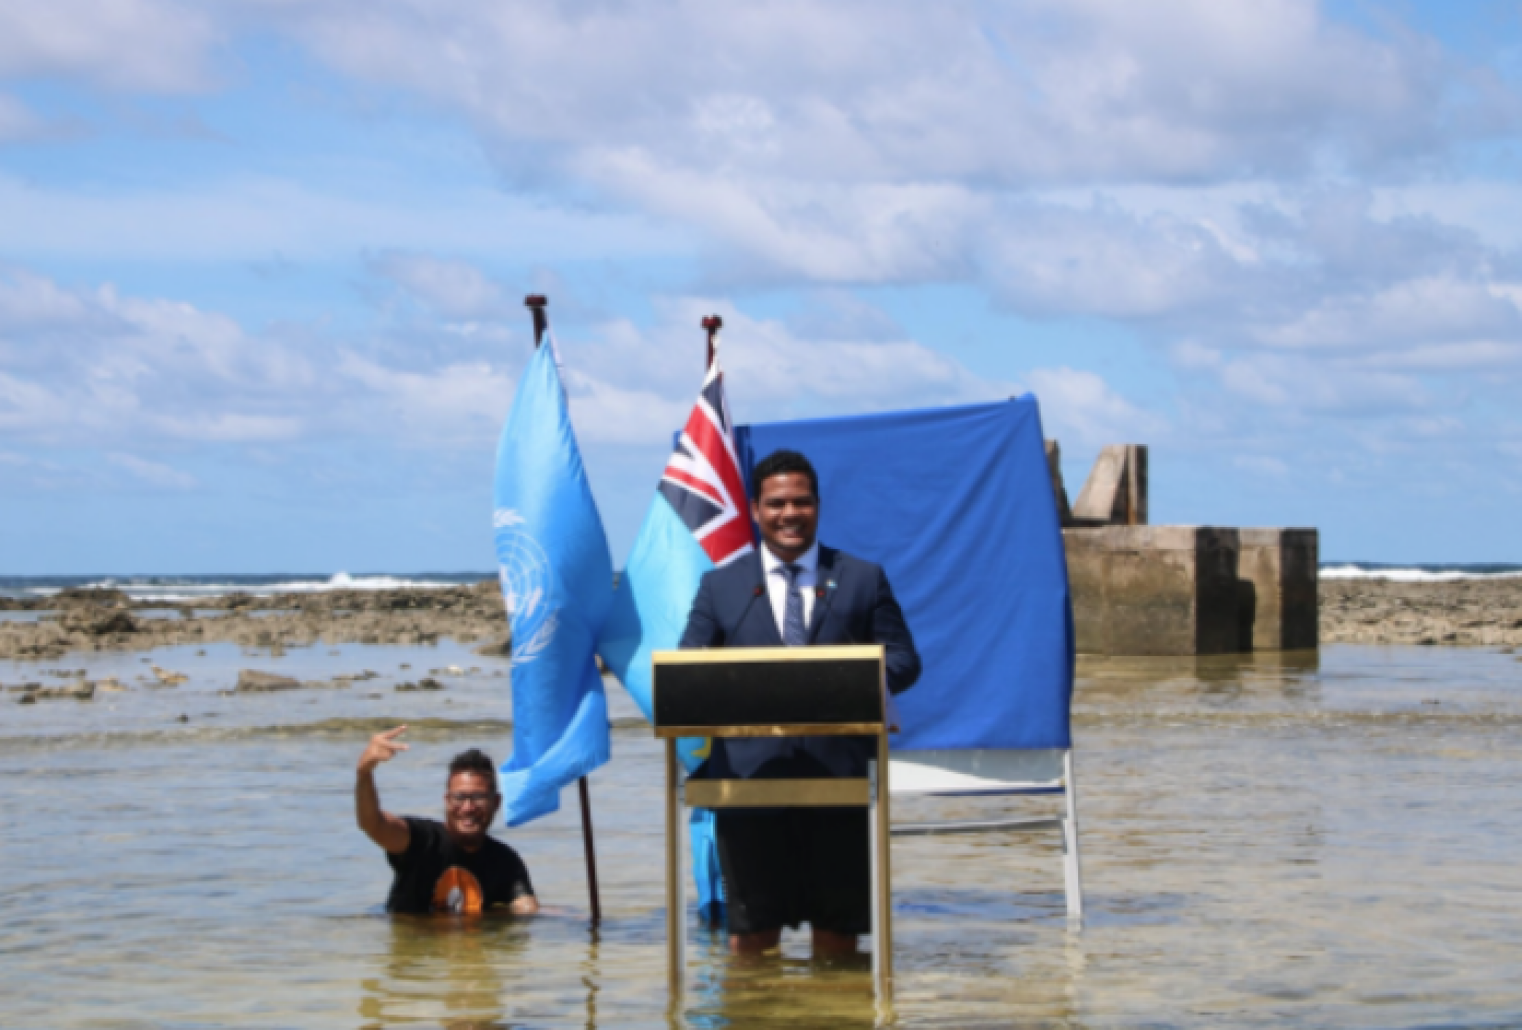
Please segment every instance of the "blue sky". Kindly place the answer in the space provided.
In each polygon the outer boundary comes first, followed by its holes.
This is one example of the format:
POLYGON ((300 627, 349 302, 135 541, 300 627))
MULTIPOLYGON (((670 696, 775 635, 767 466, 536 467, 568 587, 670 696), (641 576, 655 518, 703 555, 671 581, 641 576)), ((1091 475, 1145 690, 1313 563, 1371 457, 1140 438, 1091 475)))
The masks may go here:
POLYGON ((246 0, 208 5, 148 0, 0 0, 0 573, 13 574, 491 569, 490 481, 496 436, 531 345, 522 295, 546 291, 567 367, 573 412, 616 558, 625 554, 702 373, 701 315, 722 313, 731 405, 742 422, 971 402, 1036 391, 1074 494, 1100 445, 1151 444, 1153 521, 1321 527, 1323 557, 1391 561, 1522 561, 1516 514, 1522 489, 1522 4, 1036 0, 1007 3, 458 3, 451 0, 246 0))

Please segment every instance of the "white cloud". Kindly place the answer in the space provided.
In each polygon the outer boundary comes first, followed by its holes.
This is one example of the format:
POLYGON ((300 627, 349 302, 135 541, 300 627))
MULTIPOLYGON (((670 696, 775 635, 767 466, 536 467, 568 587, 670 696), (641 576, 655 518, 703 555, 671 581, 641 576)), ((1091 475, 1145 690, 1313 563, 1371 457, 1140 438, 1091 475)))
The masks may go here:
POLYGON ((593 370, 597 379, 669 399, 676 404, 677 420, 660 426, 665 434, 684 419, 701 383, 704 346, 699 323, 704 315, 717 313, 724 319, 721 352, 729 399, 739 421, 756 421, 993 400, 1018 392, 1012 384, 982 379, 953 359, 903 335, 883 336, 883 322, 854 311, 851 322, 868 327, 866 333, 850 332, 851 326, 837 321, 841 335, 802 333, 781 319, 755 318, 722 299, 686 297, 661 300, 654 325, 644 331, 621 322, 600 326, 593 339, 563 343, 568 368, 593 370))
POLYGON ((515 389, 515 378, 485 362, 458 363, 422 372, 396 369, 352 352, 341 353, 335 371, 351 385, 363 388, 366 395, 361 402, 348 404, 354 415, 385 418, 385 424, 355 427, 362 435, 397 437, 422 448, 450 441, 489 439, 500 429, 515 389))
POLYGON ((12 334, 36 328, 53 328, 83 330, 102 327, 114 321, 87 298, 65 289, 48 279, 22 268, 0 266, 0 334, 12 334))
POLYGON ((389 253, 373 257, 369 263, 373 271, 395 283, 440 314, 453 319, 475 319, 503 317, 511 308, 500 286, 468 262, 447 260, 423 254, 389 253))
POLYGON ((46 3, 10 3, 0 10, 0 78, 77 78, 105 87, 152 93, 177 93, 207 88, 211 80, 211 52, 223 33, 214 23, 217 14, 201 5, 149 0, 52 0, 46 3))
POLYGON ((580 443, 584 446, 626 447, 648 445, 669 448, 673 432, 685 423, 695 397, 681 398, 664 396, 650 388, 630 387, 596 378, 584 372, 568 370, 566 374, 571 416, 580 443))
POLYGON ((1273 408, 1288 408, 1306 412, 1363 417, 1395 415, 1424 410, 1436 402, 1429 388, 1410 375, 1313 360, 1298 356, 1252 354, 1227 363, 1220 371, 1221 382, 1233 395, 1273 408))
POLYGON ((270 340, 249 337, 232 318, 178 301, 123 296, 109 283, 94 290, 72 290, 24 269, 11 269, 0 280, 0 357, 7 369, 0 373, 0 427, 16 436, 55 442, 121 440, 139 436, 199 441, 261 441, 298 436, 303 419, 288 406, 319 386, 311 360, 270 340))
POLYGON ((889 282, 965 275, 970 266, 961 244, 980 215, 987 215, 987 202, 960 185, 945 183, 844 183, 837 185, 803 184, 791 179, 719 174, 664 162, 645 150, 592 150, 577 160, 577 173, 617 197, 669 218, 697 226, 722 248, 730 261, 764 277, 776 274, 816 282, 889 282))
MULTIPOLYGON (((108 284, 91 290, 69 289, 35 273, 15 270, 0 285, 0 433, 45 445, 110 446, 117 455, 161 445, 278 445, 337 438, 364 439, 416 450, 490 447, 508 410, 525 353, 501 361, 447 353, 432 345, 426 323, 386 331, 384 344, 366 346, 340 335, 306 331, 301 350, 265 334, 250 334, 229 316, 179 301, 126 295, 108 284)), ((734 411, 742 420, 766 420, 992 400, 1019 392, 1012 383, 984 380, 956 361, 904 335, 880 312, 860 301, 827 294, 793 326, 783 319, 755 317, 718 298, 678 297, 658 300, 655 322, 647 328, 616 320, 576 326, 559 334, 572 416, 584 445, 664 448, 689 411, 702 378, 702 316, 717 311, 726 319, 722 353, 734 411)), ((425 270, 425 282, 477 282, 467 267, 442 263, 410 264, 402 272, 425 270)), ((121 467, 167 486, 186 481, 127 458, 112 458, 121 467)), ((1108 415, 1130 411, 1118 398, 1101 392, 1099 399, 1108 415)), ((1077 397, 1085 408, 1095 397, 1077 397)))
POLYGON ((18 431, 35 428, 49 420, 57 418, 61 401, 53 392, 40 384, 24 380, 0 371, 0 430, 18 431))
POLYGON ((1252 335, 1267 347, 1302 350, 1313 349, 1325 351, 1370 350, 1396 351, 1405 347, 1456 344, 1465 346, 1487 338, 1509 335, 1522 341, 1522 314, 1509 299, 1496 296, 1486 283, 1445 277, 1404 279, 1374 290, 1353 291, 1325 296, 1313 307, 1276 324, 1261 326, 1252 335))
POLYGON ((195 476, 173 468, 167 465, 138 457, 127 453, 112 453, 108 457, 113 464, 125 470, 137 479, 148 485, 178 491, 194 490, 200 484, 195 476))
POLYGON ((27 139, 40 133, 42 129, 42 123, 31 111, 28 107, 13 97, 0 93, 0 144, 27 139))
POLYGON ((259 12, 344 73, 414 91, 469 114, 491 138, 556 147, 646 148, 688 169, 723 168, 740 158, 800 179, 969 178, 1029 183, 1100 177, 1188 178, 1238 174, 1245 169, 1307 169, 1328 156, 1359 165, 1419 155, 1456 134, 1490 131, 1516 117, 1515 102, 1481 69, 1467 68, 1433 41, 1407 29, 1377 37, 1331 21, 1314 0, 1280 0, 1224 6, 1201 0, 1134 5, 1036 0, 1001 5, 791 2, 740 11, 684 0, 556 9, 534 4, 395 0, 364 5, 334 2, 261 5, 259 12))
POLYGON ((1168 430, 1168 423, 1163 417, 1140 408, 1119 394, 1097 373, 1065 367, 1034 369, 1029 376, 1031 387, 1040 400, 1047 434, 1065 444, 1091 448, 1114 443, 1157 443, 1168 430))
POLYGON ((1241 291, 1248 270, 1221 246, 1216 233, 1201 223, 1162 213, 1141 217, 1108 203, 1097 203, 1085 209, 1056 205, 1025 205, 1010 211, 980 242, 985 254, 983 272, 992 290, 1014 308, 1037 315, 1085 314, 1121 319, 1147 319, 1195 308, 1221 306, 1241 291))
POLYGON ((690 250, 689 233, 657 228, 639 214, 587 210, 481 187, 439 191, 429 182, 400 182, 380 168, 362 166, 342 183, 248 175, 197 180, 175 188, 120 186, 110 191, 79 189, 47 181, 28 181, 0 172, 0 219, 9 239, 27 241, 27 258, 64 258, 115 261, 264 261, 277 254, 287 261, 352 260, 356 252, 378 249, 405 252, 500 256, 506 246, 546 263, 631 256, 658 257, 690 250))

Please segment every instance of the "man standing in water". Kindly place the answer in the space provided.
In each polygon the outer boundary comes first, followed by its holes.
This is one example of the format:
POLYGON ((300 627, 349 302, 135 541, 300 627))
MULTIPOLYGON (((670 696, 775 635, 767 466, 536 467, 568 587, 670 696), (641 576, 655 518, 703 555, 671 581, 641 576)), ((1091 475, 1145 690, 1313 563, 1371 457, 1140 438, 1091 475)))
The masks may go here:
POLYGON ((359 759, 355 795, 356 820, 360 828, 385 851, 395 876, 387 903, 388 912, 424 914, 434 912, 476 914, 495 907, 504 907, 517 916, 535 914, 539 909, 525 865, 514 850, 486 833, 501 804, 493 761, 478 749, 466 750, 451 761, 446 782, 444 822, 410 816, 399 817, 381 809, 373 770, 409 746, 399 740, 406 725, 375 735, 359 759))
MULTIPOLYGON (((921 664, 899 605, 880 566, 816 543, 820 498, 817 474, 804 454, 783 450, 762 459, 751 473, 752 515, 761 531, 763 547, 703 576, 680 647, 884 644, 888 687, 895 694, 909 689, 919 677, 921 664)), ((870 930, 870 858, 865 807, 839 808, 719 809, 715 830, 724 879, 731 951, 761 953, 778 947, 782 927, 810 923, 815 955, 854 954, 858 936, 870 930)), ((867 760, 877 753, 873 737, 806 737, 763 739, 714 739, 711 756, 698 775, 720 778, 792 779, 866 776, 867 760)))

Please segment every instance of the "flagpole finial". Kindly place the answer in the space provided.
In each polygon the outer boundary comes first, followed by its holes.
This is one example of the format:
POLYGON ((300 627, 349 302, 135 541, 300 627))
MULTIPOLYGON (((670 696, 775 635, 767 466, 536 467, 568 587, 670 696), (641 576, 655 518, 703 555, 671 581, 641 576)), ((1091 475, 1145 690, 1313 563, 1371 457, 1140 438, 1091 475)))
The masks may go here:
POLYGON ((547 329, 547 315, 546 310, 549 300, 543 295, 527 295, 524 301, 525 307, 529 308, 532 314, 534 330, 534 341, 536 349, 541 345, 544 334, 547 329))
POLYGON ((723 319, 716 314, 702 318, 701 326, 707 333, 707 361, 705 365, 705 370, 713 365, 717 350, 719 332, 723 325, 723 319))

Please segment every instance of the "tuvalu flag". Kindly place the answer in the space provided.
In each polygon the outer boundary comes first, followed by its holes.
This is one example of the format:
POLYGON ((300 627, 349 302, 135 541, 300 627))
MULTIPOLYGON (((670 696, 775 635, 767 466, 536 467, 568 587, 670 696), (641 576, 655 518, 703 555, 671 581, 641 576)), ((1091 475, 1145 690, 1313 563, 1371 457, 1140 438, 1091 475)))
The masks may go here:
MULTIPOLYGON (((710 366, 701 391, 659 483, 657 492, 622 573, 597 649, 608 667, 622 682, 647 719, 652 719, 651 651, 677 647, 702 575, 751 551, 754 545, 745 487, 736 454, 720 365, 716 357, 710 366)), ((711 916, 722 895, 710 812, 693 810, 692 843, 700 910, 711 916)), ((678 750, 689 772, 707 757, 707 740, 681 740, 678 750)))
POLYGON ((500 579, 512 631, 513 753, 502 768, 500 782, 505 820, 515 826, 558 809, 561 788, 609 761, 610 750, 607 702, 594 657, 594 646, 612 601, 612 563, 603 527, 589 487, 569 415, 552 337, 547 336, 525 370, 499 442, 494 495, 494 532, 500 579))

